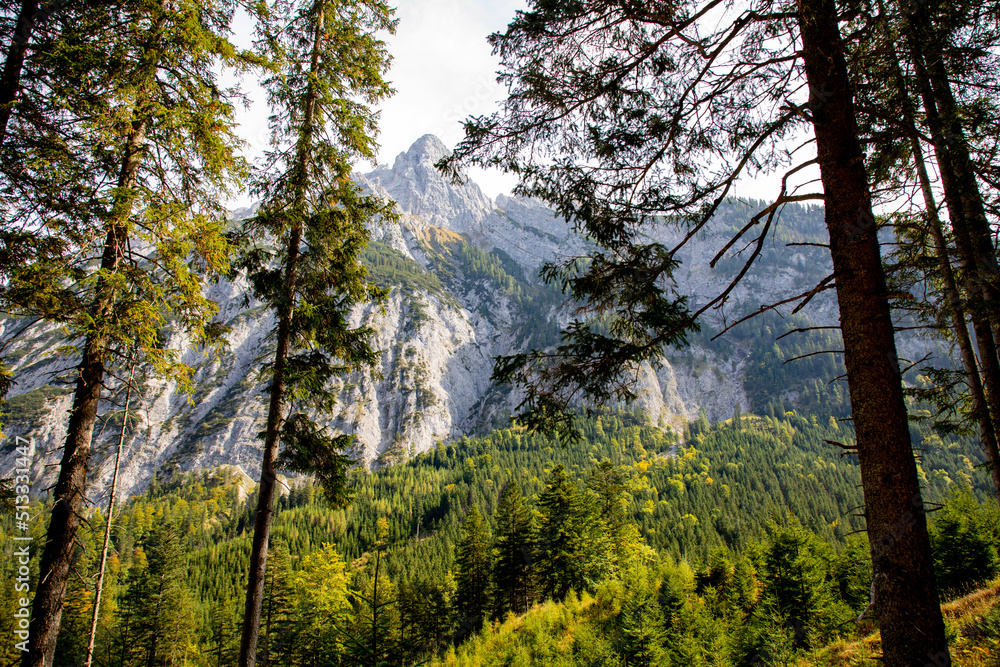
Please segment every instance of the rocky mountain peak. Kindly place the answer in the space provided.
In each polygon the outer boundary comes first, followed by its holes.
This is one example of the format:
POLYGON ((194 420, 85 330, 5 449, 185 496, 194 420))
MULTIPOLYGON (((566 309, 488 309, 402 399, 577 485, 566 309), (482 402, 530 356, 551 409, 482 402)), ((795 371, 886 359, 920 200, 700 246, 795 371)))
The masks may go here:
POLYGON ((426 134, 415 141, 408 150, 398 155, 394 165, 394 170, 402 164, 407 165, 414 165, 428 162, 431 166, 442 158, 452 154, 447 147, 436 135, 426 134))
POLYGON ((434 166, 437 161, 451 153, 438 137, 428 134, 415 141, 407 151, 398 155, 392 167, 381 166, 364 177, 372 189, 381 190, 390 198, 397 202, 399 210, 418 219, 418 223, 441 227, 462 233, 478 228, 494 208, 494 202, 473 183, 455 184, 441 175, 434 166))

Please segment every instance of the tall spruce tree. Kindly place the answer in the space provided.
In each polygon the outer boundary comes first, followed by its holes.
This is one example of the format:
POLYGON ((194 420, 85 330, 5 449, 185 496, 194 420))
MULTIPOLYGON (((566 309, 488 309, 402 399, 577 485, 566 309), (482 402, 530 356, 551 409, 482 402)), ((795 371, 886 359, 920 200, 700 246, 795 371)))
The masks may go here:
POLYGON ((435 656, 448 645, 448 641, 453 636, 453 606, 446 583, 421 580, 400 586, 397 602, 400 622, 399 658, 407 664, 419 664, 435 656))
POLYGON ((623 603, 619 620, 620 634, 618 641, 618 648, 621 655, 627 660, 627 664, 637 667, 655 667, 667 663, 668 657, 665 645, 667 630, 663 610, 657 599, 657 583, 651 573, 643 571, 627 580, 629 594, 623 603))
POLYGON ((335 399, 327 387, 333 375, 373 364, 377 358, 369 343, 371 329, 350 327, 348 320, 352 306, 379 297, 379 291, 365 283, 360 254, 368 239, 368 225, 377 218, 393 216, 391 205, 373 196, 364 196, 350 178, 353 159, 375 157, 376 114, 370 107, 392 92, 383 79, 389 60, 385 46, 375 33, 394 30, 391 8, 378 0, 360 0, 344 3, 320 0, 279 5, 262 22, 263 40, 279 70, 264 82, 271 106, 272 149, 268 155, 268 168, 257 177, 256 192, 264 198, 258 213, 243 229, 252 245, 242 259, 256 297, 276 312, 275 354, 266 371, 270 375, 268 413, 263 438, 264 449, 241 642, 240 665, 255 665, 270 531, 274 510, 276 472, 279 466, 317 474, 332 502, 346 502, 346 470, 351 461, 341 453, 351 445, 349 435, 329 436, 302 411, 287 415, 288 406, 325 408, 335 399))
POLYGON ((560 601, 572 590, 581 593, 595 583, 593 578, 595 561, 600 561, 605 554, 600 553, 607 545, 606 540, 588 538, 604 537, 592 529, 598 522, 586 499, 562 465, 557 465, 552 471, 543 492, 538 496, 538 507, 540 515, 535 543, 535 567, 540 593, 544 596, 560 601))
POLYGON ((516 481, 510 481, 503 490, 494 513, 495 528, 492 547, 493 563, 491 575, 492 583, 492 617, 501 619, 509 612, 520 614, 526 612, 534 594, 534 529, 532 516, 516 481))
POLYGON ((625 474, 608 459, 603 459, 592 468, 587 479, 587 486, 596 497, 594 510, 597 516, 588 528, 592 535, 591 539, 595 542, 603 542, 606 552, 603 556, 604 563, 597 562, 604 567, 608 576, 621 577, 629 570, 641 564, 643 560, 652 556, 652 552, 645 543, 637 527, 627 515, 628 505, 625 474), (596 521, 598 517, 603 521, 596 521))
POLYGON ((463 635, 473 634, 479 631, 488 612, 490 597, 491 538, 478 507, 472 506, 462 527, 462 534, 455 548, 456 583, 455 606, 459 619, 459 632, 463 635))
POLYGON ((226 216, 219 202, 245 172, 235 153, 233 93, 217 84, 218 69, 252 61, 226 41, 231 8, 219 4, 182 2, 79 3, 51 15, 44 45, 26 51, 25 69, 34 73, 30 83, 45 101, 26 125, 13 115, 8 125, 0 175, 3 226, 0 237, 0 308, 16 318, 58 324, 70 342, 79 345, 76 384, 45 546, 40 561, 42 576, 34 596, 29 646, 21 664, 37 667, 51 664, 86 490, 92 436, 107 369, 134 343, 153 370, 186 386, 189 374, 161 330, 169 320, 195 343, 219 343, 220 329, 210 323, 216 308, 203 294, 204 276, 220 273, 228 265, 222 229, 226 216))
POLYGON ((181 546, 177 528, 169 518, 164 517, 165 523, 158 525, 146 542, 148 559, 148 577, 146 607, 146 635, 143 639, 147 667, 154 667, 159 665, 174 666, 186 664, 198 653, 195 641, 196 628, 194 616, 194 602, 190 592, 186 587, 187 575, 186 560, 181 546))
MULTIPOLYGON (((836 289, 876 584, 876 599, 886 665, 950 661, 935 585, 924 511, 910 439, 888 295, 836 4, 832 0, 758 1, 729 14, 724 1, 631 3, 590 0, 583 2, 534 2, 501 33, 491 36, 510 92, 500 113, 466 122, 466 138, 442 167, 449 170, 468 159, 516 173, 521 180, 516 193, 542 198, 598 244, 596 252, 543 268, 543 277, 558 284, 580 306, 557 348, 498 359, 493 377, 525 387, 521 417, 531 426, 572 436, 575 431, 568 407, 584 397, 590 406, 635 398, 631 381, 638 362, 658 363, 667 346, 684 344, 699 314, 726 305, 729 295, 759 256, 781 206, 792 201, 823 200, 834 274, 797 299, 804 303, 824 289, 836 289), (788 192, 786 178, 778 195, 721 246, 712 267, 749 233, 742 268, 727 287, 692 314, 685 297, 674 293, 672 275, 678 264, 675 253, 707 224, 741 177, 792 163, 784 140, 800 130, 813 134, 823 192, 788 192), (655 241, 657 225, 680 222, 683 239, 669 248, 655 241)), ((806 166, 798 163, 786 171, 787 178, 806 166)))
POLYGON ((369 576, 368 572, 362 573, 357 582, 359 590, 353 592, 354 622, 353 632, 346 634, 341 630, 341 635, 346 646, 348 663, 360 667, 378 667, 399 662, 401 651, 399 644, 397 598, 394 587, 385 570, 384 558, 388 547, 389 522, 385 517, 379 517, 376 526, 376 538, 369 576))
MULTIPOLYGON (((978 352, 982 382, 981 397, 970 372, 975 414, 981 420, 982 442, 1000 498, 1000 454, 997 450, 997 435, 1000 431, 1000 270, 979 178, 983 170, 975 165, 968 137, 967 114, 956 98, 954 87, 969 77, 968 69, 986 71, 996 68, 996 56, 986 48, 987 56, 966 53, 960 56, 962 63, 959 67, 949 66, 949 52, 965 51, 955 43, 970 38, 963 28, 978 27, 974 18, 966 18, 949 3, 901 3, 902 23, 900 31, 907 48, 916 90, 922 103, 924 119, 933 148, 959 260, 964 285, 965 309, 970 315, 978 352), (994 433, 987 432, 990 424, 994 433)), ((981 82, 987 90, 998 87, 992 74, 981 82)), ((972 16, 978 15, 975 4, 966 7, 972 16)), ((973 85, 979 87, 980 77, 972 75, 973 85)), ((973 118, 983 117, 980 109, 971 113, 973 118)), ((997 44, 998 36, 994 29, 990 41, 997 44)), ((962 350, 966 358, 972 351, 962 350)))
POLYGON ((124 581, 124 590, 119 602, 117 618, 116 632, 109 642, 108 653, 113 663, 121 665, 143 664, 145 659, 143 651, 148 630, 148 622, 150 618, 149 603, 152 597, 152 580, 149 574, 149 566, 145 551, 140 546, 132 554, 131 563, 124 581))
MULTIPOLYGON (((977 424, 981 443, 993 480, 995 493, 1000 500, 1000 453, 997 436, 1000 419, 1000 371, 995 338, 980 290, 979 267, 968 243, 948 230, 938 211, 934 185, 930 178, 923 147, 924 137, 942 131, 933 99, 919 93, 928 70, 921 64, 929 58, 939 62, 948 60, 946 43, 955 39, 944 25, 935 30, 937 40, 915 32, 916 24, 906 18, 907 8, 881 1, 859 13, 855 28, 867 29, 868 39, 849 44, 851 73, 857 84, 861 123, 868 142, 873 185, 895 196, 909 188, 916 189, 924 202, 919 215, 898 215, 890 218, 899 243, 892 257, 894 288, 903 295, 909 294, 917 282, 930 291, 922 303, 904 296, 896 302, 898 308, 920 315, 940 331, 949 333, 958 345, 971 405, 970 415, 977 424), (905 47, 916 39, 921 43, 918 55, 905 47), (899 117, 884 115, 884 108, 898 109, 899 117), (953 269, 951 255, 958 255, 960 272, 953 269), (970 312, 976 339, 969 336, 970 312), (949 246, 949 239, 958 237, 958 248, 949 246), (920 98, 930 113, 921 113, 920 98)), ((950 68, 948 84, 971 90, 997 88, 995 76, 987 74, 997 57, 982 48, 982 43, 997 40, 996 31, 978 24, 961 41, 969 40, 965 48, 952 44, 952 50, 961 52, 962 65, 950 68)), ((956 412, 953 373, 944 368, 925 373, 936 381, 930 389, 913 391, 918 397, 932 400, 943 415, 956 412)), ((1000 120, 995 110, 976 93, 969 105, 976 110, 963 118, 963 125, 986 123, 992 112, 993 122, 1000 120)), ((971 16, 958 21, 968 27, 975 21, 975 2, 958 9, 950 5, 939 23, 952 24, 967 9, 971 16)), ((950 197, 949 217, 964 215, 962 206, 955 207, 954 177, 945 177, 947 201, 950 197)), ((937 423, 944 429, 956 428, 946 416, 937 423)), ((931 3, 917 14, 942 10, 931 3)), ((939 170, 947 168, 949 157, 938 158, 939 170)), ((961 216, 957 230, 969 226, 961 216)))
MULTIPOLYGON (((258 659, 260 667, 289 662, 294 636, 294 593, 289 551, 287 545, 280 542, 269 549, 270 557, 267 571, 262 614, 262 628, 263 634, 258 659)), ((307 565, 311 571, 319 558, 313 558, 307 565)), ((304 585, 303 589, 309 590, 309 585, 304 585)), ((312 579, 323 579, 322 575, 312 579)), ((330 576, 329 570, 325 575, 330 576)))
POLYGON ((829 555, 822 552, 825 545, 792 518, 783 525, 773 525, 769 527, 770 536, 764 546, 761 577, 765 602, 763 606, 775 612, 783 626, 797 629, 794 639, 794 648, 813 647, 825 643, 832 628, 851 617, 850 610, 836 602, 828 565, 829 555))

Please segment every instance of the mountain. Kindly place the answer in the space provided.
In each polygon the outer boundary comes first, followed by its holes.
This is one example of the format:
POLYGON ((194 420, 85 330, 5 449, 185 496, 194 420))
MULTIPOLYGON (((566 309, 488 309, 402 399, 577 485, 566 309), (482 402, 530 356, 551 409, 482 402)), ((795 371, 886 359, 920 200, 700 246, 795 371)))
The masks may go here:
MULTIPOLYGON (((395 200, 402 215, 399 224, 379 224, 365 258, 374 281, 391 290, 384 305, 357 309, 352 319, 375 327, 381 360, 378 372, 340 379, 340 403, 332 414, 320 416, 330 427, 357 434, 355 457, 367 467, 403 460, 440 442, 506 425, 517 396, 490 381, 493 356, 558 343, 558 323, 565 322, 567 309, 559 293, 536 278, 542 262, 585 252, 589 243, 540 202, 503 196, 491 201, 474 183, 456 184, 442 177, 432 165, 449 150, 430 134, 419 139, 392 164, 357 177, 364 186, 395 200)), ((787 206, 777 221, 775 233, 743 281, 733 290, 727 312, 711 311, 691 347, 671 353, 659 368, 644 367, 638 371, 638 409, 651 424, 676 429, 703 413, 710 422, 730 417, 737 408, 763 411, 774 397, 797 404, 827 403, 827 414, 843 413, 844 391, 820 387, 839 369, 832 359, 790 374, 765 368, 766 355, 790 357, 795 350, 775 344, 774 337, 794 324, 836 323, 836 303, 828 291, 813 301, 806 319, 763 318, 742 332, 712 342, 710 334, 743 313, 810 289, 831 271, 825 252, 807 243, 821 243, 824 235, 822 208, 787 206)), ((247 284, 239 279, 210 286, 208 295, 220 304, 219 318, 230 327, 228 351, 213 359, 189 347, 182 335, 171 333, 171 341, 195 370, 195 394, 180 394, 174 382, 149 377, 142 380, 143 395, 133 413, 139 425, 129 433, 121 481, 126 494, 142 490, 153 475, 232 464, 254 477, 262 455, 256 434, 262 429, 266 406, 262 391, 266 381, 255 372, 273 350, 273 316, 259 304, 243 305, 247 284)), ((31 438, 36 450, 33 467, 34 490, 44 489, 54 480, 72 398, 67 380, 77 360, 59 348, 66 342, 56 328, 35 329, 15 338, 24 323, 9 318, 0 324, 16 380, 6 403, 5 434, 31 438)), ((755 202, 729 202, 720 209, 708 231, 693 238, 683 249, 677 288, 698 306, 725 288, 745 262, 739 243, 711 270, 708 263, 757 209, 755 202)), ((97 427, 92 467, 94 494, 110 481, 113 446, 122 419, 119 412, 97 427)), ((820 349, 834 340, 809 332, 794 349, 820 349)), ((656 241, 678 240, 685 231, 664 224, 656 241)), ((9 436, 0 464, 12 468, 14 438, 9 436)))

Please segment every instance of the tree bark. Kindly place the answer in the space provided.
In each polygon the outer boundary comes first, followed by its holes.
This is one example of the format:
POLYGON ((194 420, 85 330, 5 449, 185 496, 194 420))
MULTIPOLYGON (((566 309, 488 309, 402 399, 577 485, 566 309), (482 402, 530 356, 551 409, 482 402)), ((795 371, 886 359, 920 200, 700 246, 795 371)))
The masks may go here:
POLYGON ((810 91, 810 104, 825 195, 825 212, 833 261, 849 385, 875 577, 875 596, 885 664, 891 667, 950 664, 931 557, 925 515, 912 451, 887 292, 863 155, 861 147, 834 0, 798 0, 802 53, 810 91))

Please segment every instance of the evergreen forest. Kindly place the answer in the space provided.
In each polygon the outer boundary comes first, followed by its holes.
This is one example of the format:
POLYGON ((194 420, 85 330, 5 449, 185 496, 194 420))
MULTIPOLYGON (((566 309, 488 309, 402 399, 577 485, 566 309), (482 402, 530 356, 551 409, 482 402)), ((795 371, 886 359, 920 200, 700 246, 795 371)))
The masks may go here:
MULTIPOLYGON (((810 655, 834 641, 871 632, 872 619, 854 622, 870 604, 871 565, 862 522, 853 510, 861 503, 857 462, 829 442, 852 443, 851 429, 836 419, 772 410, 765 416, 743 414, 715 425, 696 420, 681 438, 647 425, 640 415, 610 412, 582 423, 586 446, 568 447, 519 427, 456 441, 374 473, 353 472, 348 485, 354 498, 345 509, 332 509, 319 486, 306 478, 282 479, 264 595, 260 658, 274 665, 355 664, 752 665, 810 655)), ((94 658, 96 665, 237 665, 241 600, 256 503, 254 486, 231 467, 183 474, 155 484, 125 504, 115 523, 94 658)), ((914 428, 925 446, 920 469, 929 501, 941 506, 931 523, 932 542, 946 596, 958 598, 1000 574, 1000 517, 973 440, 940 438, 928 429, 914 428)), ((69 587, 55 665, 83 665, 93 608, 91 576, 98 564, 103 516, 95 510, 81 534, 69 587)), ((3 630, 12 632, 14 600, 13 520, 4 522, 3 630)), ((31 511, 44 515, 49 507, 37 501, 31 511)), ((18 659, 9 646, 4 660, 18 659)))
POLYGON ((586 666, 599 667, 870 665, 925 667, 1000 665, 1000 170, 1000 4, 974 0, 527 0, 488 38, 503 99, 464 120, 454 148, 427 134, 390 166, 379 164, 382 112, 396 91, 392 66, 402 16, 385 0, 19 0, 0 3, 0 460, 0 667, 586 666), (493 169, 515 179, 511 197, 488 198, 469 178, 471 168, 493 169), (259 137, 247 139, 248 79, 268 112, 259 137))

